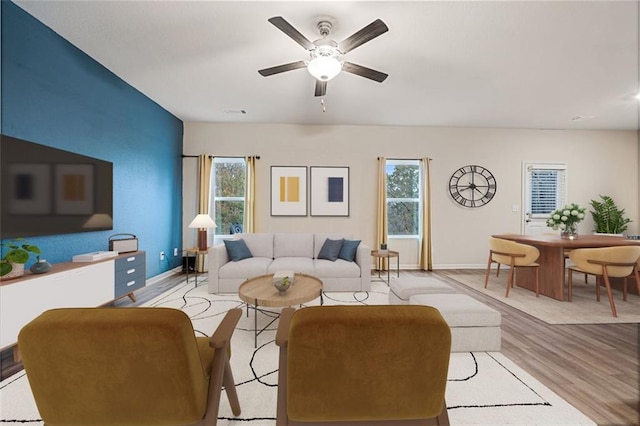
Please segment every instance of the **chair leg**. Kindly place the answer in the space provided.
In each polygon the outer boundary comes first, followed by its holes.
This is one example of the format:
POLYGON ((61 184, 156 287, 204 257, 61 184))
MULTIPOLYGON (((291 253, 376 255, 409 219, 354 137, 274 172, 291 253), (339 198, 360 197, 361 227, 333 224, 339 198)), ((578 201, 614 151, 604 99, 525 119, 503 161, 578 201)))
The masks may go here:
POLYGON ((501 264, 499 262, 497 265, 497 270, 496 277, 499 277, 500 269, 501 264))
POLYGON ((623 280, 623 301, 627 301, 627 291, 628 277, 624 277, 623 280))
POLYGON ((600 276, 596 276, 596 296, 598 303, 600 300, 600 288, 602 277, 600 276))
POLYGON ((515 267, 514 260, 514 258, 512 258, 507 285, 505 296, 506 297, 508 298, 509 293, 510 289, 513 285, 513 279, 515 267))
MULTIPOLYGON (((487 268, 485 278, 484 288, 487 288, 490 271, 490 270, 492 263, 492 253, 490 252, 488 260, 487 268)), ((500 265, 498 262, 498 267, 499 269, 500 265)))
POLYGON ((536 296, 538 299, 539 295, 539 267, 535 267, 535 284, 536 296))
POLYGON ((226 359, 223 380, 223 384, 232 412, 235 416, 239 416, 241 413, 241 409, 233 376, 229 359, 226 359))
POLYGON ((612 293, 609 279, 607 271, 606 265, 603 266, 604 272, 604 278, 607 294, 609 299, 613 317, 617 317, 617 313, 616 311, 615 304, 612 293))
POLYGON ((568 271, 568 301, 571 302, 572 300, 572 269, 569 268, 568 271))

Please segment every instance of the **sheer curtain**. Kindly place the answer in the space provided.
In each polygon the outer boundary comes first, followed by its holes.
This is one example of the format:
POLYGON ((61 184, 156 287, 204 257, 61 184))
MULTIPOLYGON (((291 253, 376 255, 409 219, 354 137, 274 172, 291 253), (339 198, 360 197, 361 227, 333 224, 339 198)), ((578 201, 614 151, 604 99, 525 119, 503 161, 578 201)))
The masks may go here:
MULTIPOLYGON (((377 214, 376 229, 376 240, 374 249, 378 249, 382 243, 387 243, 388 234, 387 219, 387 199, 386 176, 386 157, 378 157, 378 171, 377 194, 377 206, 376 210, 377 214)), ((381 270, 386 270, 388 263, 386 258, 376 258, 376 269, 381 270)))
POLYGON ((421 184, 422 212, 422 224, 420 264, 420 269, 431 271, 432 269, 432 257, 431 234, 431 196, 430 173, 430 163, 431 159, 425 157, 420 160, 421 172, 422 179, 421 184))
POLYGON ((246 162, 245 193, 245 210, 244 225, 243 229, 245 233, 251 233, 255 232, 255 176, 256 156, 248 156, 244 158, 246 162))

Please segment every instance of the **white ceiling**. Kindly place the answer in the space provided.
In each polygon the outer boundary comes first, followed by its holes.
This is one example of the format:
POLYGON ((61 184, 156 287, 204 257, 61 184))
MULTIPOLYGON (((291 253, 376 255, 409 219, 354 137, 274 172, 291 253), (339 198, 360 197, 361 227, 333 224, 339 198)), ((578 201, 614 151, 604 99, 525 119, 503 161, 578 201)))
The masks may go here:
POLYGON ((639 129, 639 102, 634 98, 640 88, 638 17, 638 1, 547 1, 543 2, 427 1, 282 2, 270 1, 32 1, 18 0, 14 2, 150 98, 184 121, 267 123, 292 123, 567 129, 639 129), (379 17, 388 25, 390 31, 348 53, 344 59, 390 74, 386 81, 379 83, 344 72, 328 83, 324 114, 319 99, 313 96, 314 81, 304 68, 264 78, 257 70, 309 58, 305 50, 267 21, 271 16, 282 16, 310 40, 320 38, 315 24, 328 16, 335 24, 330 37, 339 42, 379 17), (231 113, 227 110, 246 110, 246 114, 231 113))

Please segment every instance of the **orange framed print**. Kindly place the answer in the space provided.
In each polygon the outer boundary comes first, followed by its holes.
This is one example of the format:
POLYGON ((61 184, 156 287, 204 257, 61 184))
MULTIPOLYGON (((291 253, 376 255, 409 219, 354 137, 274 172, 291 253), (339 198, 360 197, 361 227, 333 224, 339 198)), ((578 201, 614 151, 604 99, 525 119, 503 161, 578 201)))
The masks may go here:
POLYGON ((307 166, 271 166, 271 216, 307 216, 307 166))

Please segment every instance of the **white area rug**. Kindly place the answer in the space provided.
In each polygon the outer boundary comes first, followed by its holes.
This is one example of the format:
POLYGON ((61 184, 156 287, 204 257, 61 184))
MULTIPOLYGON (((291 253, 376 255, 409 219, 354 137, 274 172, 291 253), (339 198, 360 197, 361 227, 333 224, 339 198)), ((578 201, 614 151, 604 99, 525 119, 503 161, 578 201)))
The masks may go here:
MULTIPOLYGON (((511 289, 508 298, 505 297, 506 285, 508 277, 508 271, 501 271, 500 276, 496 277, 494 269, 489 277, 488 288, 484 289, 484 274, 452 274, 447 276, 454 280, 550 324, 640 323, 640 297, 635 294, 629 294, 626 302, 622 300, 622 291, 613 290, 613 296, 618 316, 613 318, 605 288, 601 285, 601 302, 596 301, 595 277, 589 277, 588 284, 584 284, 584 274, 573 274, 573 291, 572 302, 567 302, 565 290, 565 301, 561 301, 545 296, 535 297, 535 292, 516 286, 511 289)), ((635 280, 630 279, 629 286, 635 286, 635 280)))
MULTIPOLYGON (((452 353, 446 397, 451 425, 595 425, 592 421, 501 354, 481 353, 452 353)), ((232 364, 242 411, 241 417, 234 418, 224 395, 221 404, 219 425, 226 426, 246 424, 275 426, 277 385, 278 349, 274 342, 276 323, 258 337, 258 347, 254 349, 253 314, 252 310, 249 317, 243 315, 234 334, 232 342, 232 364)), ((181 309, 189 314, 198 333, 208 335, 214 330, 224 314, 230 308, 244 306, 235 295, 211 295, 206 292, 206 284, 194 289, 192 282, 180 285, 149 303, 148 306, 163 306, 181 309)), ((24 373, 20 373, 0 383, 0 423, 13 425, 28 423, 42 425, 24 373)), ((374 282, 372 292, 344 293, 327 293, 324 298, 324 304, 386 304, 388 300, 386 283, 374 282)), ((271 319, 260 314, 258 326, 267 324, 271 319)), ((319 305, 318 299, 308 305, 319 305)))

